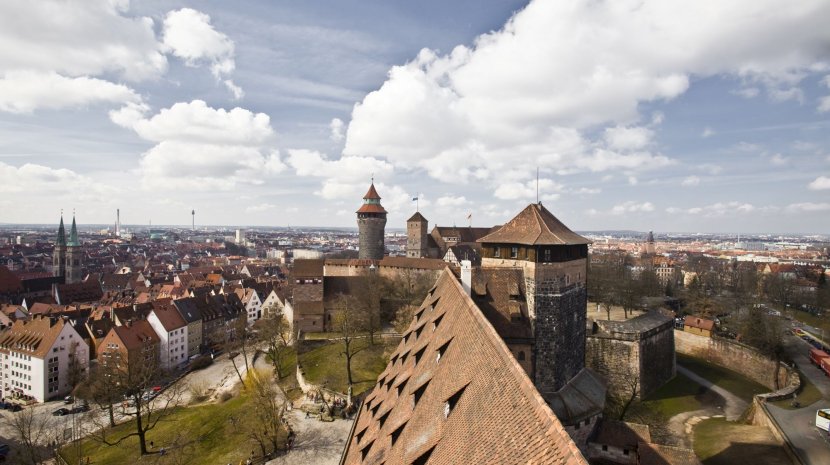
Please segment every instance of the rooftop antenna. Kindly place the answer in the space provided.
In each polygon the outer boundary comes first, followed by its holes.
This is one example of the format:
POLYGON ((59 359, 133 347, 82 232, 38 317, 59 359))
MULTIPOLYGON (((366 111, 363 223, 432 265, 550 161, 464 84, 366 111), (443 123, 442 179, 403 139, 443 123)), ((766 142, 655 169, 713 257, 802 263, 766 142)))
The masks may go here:
POLYGON ((192 215, 192 230, 195 231, 195 209, 193 209, 191 213, 192 215))

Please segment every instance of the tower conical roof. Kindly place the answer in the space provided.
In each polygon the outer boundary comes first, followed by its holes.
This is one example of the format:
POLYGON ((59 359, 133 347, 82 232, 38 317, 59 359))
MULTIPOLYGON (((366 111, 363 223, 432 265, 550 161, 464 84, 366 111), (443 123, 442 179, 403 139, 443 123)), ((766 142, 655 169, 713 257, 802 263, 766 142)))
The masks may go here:
POLYGON ((71 228, 69 240, 66 245, 71 247, 74 246, 76 247, 81 245, 78 238, 76 223, 74 215, 73 216, 73 220, 71 228))
POLYGON ((375 199, 380 200, 381 198, 377 192, 373 183, 372 182, 369 189, 363 198, 366 199, 375 199))
POLYGON ((567 245, 590 244, 589 240, 572 231, 543 206, 539 204, 531 204, 506 224, 494 232, 476 240, 480 243, 498 243, 532 245, 567 245))
POLYGON ((381 198, 377 192, 373 183, 372 182, 369 189, 363 199, 364 200, 363 204, 356 213, 364 213, 385 214, 387 213, 380 203, 381 198))
POLYGON ((56 245, 61 246, 65 246, 66 244, 66 236, 64 224, 62 214, 61 216, 60 223, 58 233, 57 242, 56 240, 56 245))

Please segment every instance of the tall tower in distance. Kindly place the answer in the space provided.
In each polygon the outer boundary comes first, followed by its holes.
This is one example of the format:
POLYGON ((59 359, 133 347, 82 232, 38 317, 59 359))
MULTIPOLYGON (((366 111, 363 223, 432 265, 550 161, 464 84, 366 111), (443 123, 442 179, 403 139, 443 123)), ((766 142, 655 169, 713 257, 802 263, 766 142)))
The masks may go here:
POLYGON ((589 240, 573 232, 538 202, 530 205, 499 229, 478 240, 482 245, 482 267, 500 267, 519 268, 523 270, 529 319, 534 338, 533 357, 533 380, 542 396, 558 391, 585 367, 587 284, 586 276, 589 240))
POLYGON ((382 206, 380 202, 381 198, 377 192, 372 181, 369 189, 363 198, 364 200, 363 204, 357 212, 357 219, 359 231, 359 259, 368 259, 379 260, 383 258, 385 250, 384 239, 385 226, 387 221, 387 212, 382 206))
POLYGON ((645 245, 644 254, 649 255, 654 255, 656 251, 655 246, 655 241, 653 231, 649 231, 645 245))
POLYGON ((66 275, 65 283, 74 283, 79 282, 83 279, 82 272, 82 265, 83 251, 79 240, 75 218, 73 213, 73 219, 69 239, 66 245, 66 275))
POLYGON ((407 220, 407 235, 406 256, 410 258, 424 258, 427 256, 428 228, 428 221, 421 213, 417 212, 407 220))
POLYGON ((195 209, 193 209, 191 213, 192 215, 192 231, 195 231, 195 209))
POLYGON ((52 275, 56 277, 61 277, 66 275, 66 236, 62 213, 59 226, 57 239, 53 253, 52 271, 52 275))
POLYGON ((121 227, 120 220, 120 209, 117 209, 117 215, 115 227, 115 234, 116 238, 121 236, 120 225, 121 227))

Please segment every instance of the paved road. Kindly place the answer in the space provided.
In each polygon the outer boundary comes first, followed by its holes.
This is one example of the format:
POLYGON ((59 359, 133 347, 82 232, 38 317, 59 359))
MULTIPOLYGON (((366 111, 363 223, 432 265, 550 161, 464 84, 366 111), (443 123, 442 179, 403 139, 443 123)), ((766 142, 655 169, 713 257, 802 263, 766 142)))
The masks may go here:
POLYGON ((724 413, 728 421, 733 421, 738 419, 748 407, 748 403, 730 392, 716 385, 682 366, 677 365, 677 372, 682 374, 695 382, 719 395, 725 400, 726 404, 724 409, 724 413))
POLYGON ((785 341, 786 349, 791 358, 795 361, 804 374, 822 393, 823 399, 809 406, 795 410, 788 410, 767 404, 768 410, 779 424, 796 452, 806 465, 825 465, 830 464, 830 446, 822 437, 821 431, 814 427, 814 423, 816 410, 820 408, 830 408, 830 379, 824 376, 822 372, 811 364, 807 355, 808 351, 811 346, 804 341, 793 336, 786 336, 785 341))

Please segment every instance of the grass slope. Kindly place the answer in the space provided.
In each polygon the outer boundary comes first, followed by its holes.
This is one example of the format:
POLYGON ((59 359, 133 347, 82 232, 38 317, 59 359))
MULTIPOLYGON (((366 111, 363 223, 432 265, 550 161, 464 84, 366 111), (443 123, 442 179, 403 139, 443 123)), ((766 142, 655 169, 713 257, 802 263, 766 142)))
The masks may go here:
MULTIPOLYGON (((309 382, 319 385, 324 385, 329 389, 339 392, 345 393, 348 387, 345 356, 342 355, 343 347, 341 343, 331 343, 300 355, 299 361, 309 382)), ((353 387, 353 394, 357 395, 371 388, 378 376, 386 367, 388 360, 385 345, 377 341, 375 345, 368 345, 368 340, 360 340, 355 343, 365 348, 352 358, 352 376, 355 383, 353 387)))
MULTIPOLYGON (((157 454, 141 457, 139 453, 138 438, 134 437, 125 440, 116 446, 109 446, 90 439, 82 441, 82 457, 90 457, 90 464, 128 464, 137 462, 156 464, 172 464, 181 463, 181 457, 176 457, 176 451, 170 450, 171 444, 179 434, 184 434, 196 446, 185 449, 193 455, 190 463, 221 464, 231 463, 235 464, 249 457, 252 450, 259 454, 259 447, 249 440, 240 424, 252 407, 248 395, 242 395, 220 404, 211 404, 195 407, 179 408, 147 434, 147 443, 154 442, 156 452, 164 446, 169 453, 164 456, 157 454)), ((134 421, 119 425, 108 433, 108 439, 113 440, 135 429, 134 421)), ((61 451, 62 457, 69 463, 78 463, 76 449, 70 446, 61 451)))

